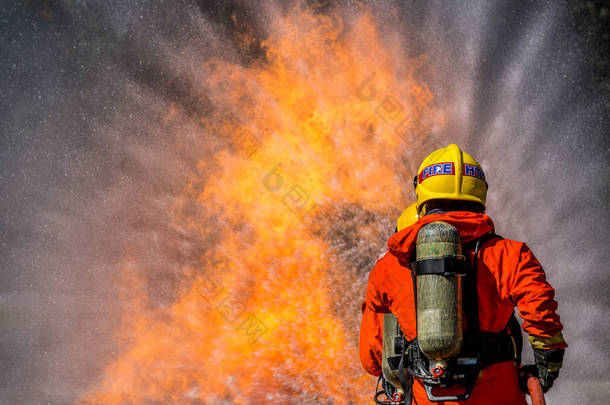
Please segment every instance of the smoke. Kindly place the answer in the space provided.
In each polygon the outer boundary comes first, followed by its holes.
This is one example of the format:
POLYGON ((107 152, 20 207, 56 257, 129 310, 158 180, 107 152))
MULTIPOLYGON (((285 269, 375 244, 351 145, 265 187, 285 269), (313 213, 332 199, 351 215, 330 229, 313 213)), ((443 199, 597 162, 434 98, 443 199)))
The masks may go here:
MULTIPOLYGON (((210 135, 201 118, 218 114, 213 97, 201 84, 210 72, 203 68, 212 57, 246 67, 265 60, 260 42, 279 15, 291 12, 291 6, 212 2, 102 2, 23 1, 0 5, 0 74, 1 210, 0 296, 2 329, 0 403, 74 403, 99 383, 108 365, 125 349, 117 341, 127 311, 169 307, 185 283, 174 271, 197 261, 218 244, 222 233, 235 232, 248 236, 248 225, 226 222, 221 210, 202 210, 191 203, 182 208, 210 228, 204 234, 170 220, 177 200, 193 177, 202 190, 223 171, 222 152, 233 153, 231 140, 210 135), (136 288, 142 288, 149 301, 137 302, 136 288)), ((608 285, 608 189, 607 96, 594 81, 593 50, 570 3, 460 2, 427 2, 369 5, 383 40, 405 51, 395 59, 427 55, 423 79, 435 96, 435 106, 445 113, 443 132, 401 151, 406 161, 396 164, 395 175, 407 184, 420 159, 432 150, 454 141, 482 162, 490 188, 488 211, 502 236, 527 241, 544 266, 554 287, 569 346, 560 380, 548 395, 548 403, 605 403, 610 340, 607 335, 608 285)), ((330 274, 341 295, 334 310, 355 343, 359 321, 358 302, 367 274, 391 229, 395 217, 412 196, 405 190, 403 197, 386 203, 396 210, 373 210, 348 203, 337 208, 322 234, 336 255, 330 262, 355 268, 360 282, 341 286, 342 277, 330 274)), ((348 21, 364 7, 361 3, 343 2, 320 6, 318 13, 338 13, 348 21)))
MULTIPOLYGON (((609 281, 603 265, 608 261, 608 235, 604 230, 608 223, 608 123, 604 117, 607 113, 607 95, 594 80, 591 44, 574 27, 578 24, 574 5, 555 2, 518 7, 508 2, 447 7, 439 3, 429 6, 419 14, 425 22, 421 46, 437 68, 431 81, 440 102, 454 111, 447 119, 450 137, 456 136, 461 146, 479 159, 485 170, 489 185, 488 214, 494 219, 498 233, 505 237, 526 241, 544 266, 549 280, 555 288, 566 339, 569 344, 561 377, 547 397, 547 403, 604 403, 608 385, 608 337, 605 332, 603 316, 610 303, 605 292, 609 281)), ((404 12, 410 33, 417 31, 417 18, 410 12, 404 12)), ((525 359, 532 359, 531 350, 526 346, 525 359)))

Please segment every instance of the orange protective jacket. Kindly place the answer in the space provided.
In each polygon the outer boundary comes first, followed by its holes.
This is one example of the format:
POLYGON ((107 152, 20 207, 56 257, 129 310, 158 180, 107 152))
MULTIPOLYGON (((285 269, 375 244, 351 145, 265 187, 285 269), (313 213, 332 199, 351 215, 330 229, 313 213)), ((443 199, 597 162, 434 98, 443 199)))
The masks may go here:
MULTIPOLYGON (((557 304, 554 299, 554 289, 548 284, 543 269, 525 243, 496 237, 486 241, 480 248, 477 264, 477 282, 479 325, 482 331, 499 332, 504 329, 516 305, 523 320, 522 328, 531 335, 546 338, 554 337, 563 329, 556 312, 557 304)), ((377 376, 381 374, 383 327, 383 313, 391 312, 396 316, 407 341, 416 338, 416 318, 412 279, 406 264, 414 261, 415 242, 418 231, 425 224, 440 220, 452 223, 459 231, 462 244, 494 231, 493 221, 485 214, 458 211, 441 214, 426 215, 413 225, 393 235, 388 241, 388 252, 380 258, 370 273, 365 300, 362 305, 363 314, 360 335, 360 357, 363 366, 368 373, 377 376)), ((480 374, 470 399, 463 402, 445 402, 445 404, 525 404, 524 396, 518 388, 518 375, 516 366, 512 361, 487 366, 480 374)), ((434 404, 428 400, 421 382, 416 379, 413 386, 415 404, 434 404)), ((564 341, 552 348, 562 348, 567 346, 564 341)))

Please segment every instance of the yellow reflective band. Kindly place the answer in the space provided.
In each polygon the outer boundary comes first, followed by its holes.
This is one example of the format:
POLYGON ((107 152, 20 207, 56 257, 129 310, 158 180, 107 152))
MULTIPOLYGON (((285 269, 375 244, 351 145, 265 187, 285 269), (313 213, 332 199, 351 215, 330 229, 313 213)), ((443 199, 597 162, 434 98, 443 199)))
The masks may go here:
POLYGON ((532 347, 536 349, 548 349, 560 344, 564 343, 565 341, 563 337, 562 332, 558 332, 558 333, 551 337, 544 337, 529 335, 528 339, 532 347))

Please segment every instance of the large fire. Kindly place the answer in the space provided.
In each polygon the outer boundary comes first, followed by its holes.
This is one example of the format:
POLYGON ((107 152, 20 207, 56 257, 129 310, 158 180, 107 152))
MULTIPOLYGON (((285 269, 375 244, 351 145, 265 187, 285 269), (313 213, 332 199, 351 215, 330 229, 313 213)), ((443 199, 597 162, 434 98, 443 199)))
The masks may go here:
MULTIPOLYGON (((208 60, 202 68, 201 83, 213 108, 200 118, 201 132, 192 136, 207 137, 218 145, 213 156, 203 156, 196 170, 202 175, 185 180, 182 194, 176 197, 168 219, 176 235, 196 233, 206 244, 205 253, 186 261, 179 269, 168 269, 179 280, 175 298, 168 306, 153 303, 137 268, 145 265, 134 252, 126 255, 119 282, 126 290, 124 317, 117 337, 121 350, 106 369, 99 383, 80 402, 98 404, 204 403, 211 404, 370 403, 374 381, 361 370, 358 354, 358 324, 368 270, 393 226, 392 222, 407 202, 411 175, 415 162, 412 153, 443 126, 442 113, 433 107, 433 95, 418 75, 426 63, 425 57, 407 58, 400 42, 381 35, 374 18, 365 11, 346 19, 305 9, 275 16, 261 45, 265 56, 246 65, 217 58, 208 60)), ((185 119, 178 108, 171 108, 164 117, 165 123, 185 119)), ((178 235, 175 248, 181 249, 178 235)))

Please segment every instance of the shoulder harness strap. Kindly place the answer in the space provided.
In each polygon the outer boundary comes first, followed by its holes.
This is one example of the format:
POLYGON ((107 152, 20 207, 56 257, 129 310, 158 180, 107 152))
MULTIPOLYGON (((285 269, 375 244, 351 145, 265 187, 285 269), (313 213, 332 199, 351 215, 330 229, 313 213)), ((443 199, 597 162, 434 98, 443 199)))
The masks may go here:
POLYGON ((468 331, 470 335, 477 335, 480 329, 478 311, 477 273, 477 264, 481 247, 490 240, 494 238, 502 238, 492 232, 490 232, 478 238, 463 244, 463 254, 467 256, 470 264, 467 271, 467 277, 465 277, 463 288, 463 306, 467 324, 468 331))

